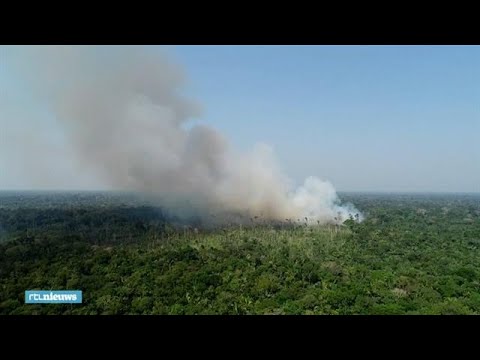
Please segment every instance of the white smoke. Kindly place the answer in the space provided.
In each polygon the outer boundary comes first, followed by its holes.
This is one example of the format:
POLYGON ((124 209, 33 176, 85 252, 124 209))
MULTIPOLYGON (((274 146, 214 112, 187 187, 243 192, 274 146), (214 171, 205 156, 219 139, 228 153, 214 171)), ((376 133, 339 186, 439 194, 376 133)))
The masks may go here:
POLYGON ((226 139, 214 129, 203 125, 196 125, 189 129, 185 126, 189 120, 202 114, 199 105, 180 95, 184 81, 184 73, 163 54, 143 47, 88 47, 45 46, 29 50, 28 68, 32 88, 36 88, 47 100, 58 121, 62 125, 77 158, 79 171, 95 172, 111 189, 141 192, 160 199, 167 206, 178 213, 194 213, 204 216, 213 214, 220 218, 228 212, 245 216, 261 216, 268 220, 302 219, 307 218, 309 223, 338 223, 359 213, 352 205, 341 206, 334 188, 330 183, 310 176, 300 188, 294 189, 277 164, 272 149, 261 143, 248 153, 239 155, 230 148, 226 139))

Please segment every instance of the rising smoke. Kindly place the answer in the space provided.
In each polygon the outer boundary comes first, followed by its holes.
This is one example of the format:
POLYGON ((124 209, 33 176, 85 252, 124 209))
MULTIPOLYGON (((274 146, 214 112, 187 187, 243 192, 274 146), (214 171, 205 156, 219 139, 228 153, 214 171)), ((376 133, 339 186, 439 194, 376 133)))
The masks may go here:
POLYGON ((201 115, 201 106, 180 94, 185 80, 182 70, 157 50, 140 47, 88 47, 84 46, 66 47, 29 48, 30 85, 45 97, 74 150, 79 171, 93 172, 112 189, 134 191, 156 198, 177 214, 195 214, 205 217, 213 216, 220 222, 223 214, 238 214, 243 217, 260 216, 267 220, 306 219, 312 223, 340 222, 359 213, 352 205, 340 205, 334 187, 329 183, 310 176, 300 188, 293 189, 289 180, 282 172, 276 162, 271 148, 261 143, 247 154, 236 153, 230 148, 227 140, 214 129, 203 125, 186 126, 190 120, 201 115))

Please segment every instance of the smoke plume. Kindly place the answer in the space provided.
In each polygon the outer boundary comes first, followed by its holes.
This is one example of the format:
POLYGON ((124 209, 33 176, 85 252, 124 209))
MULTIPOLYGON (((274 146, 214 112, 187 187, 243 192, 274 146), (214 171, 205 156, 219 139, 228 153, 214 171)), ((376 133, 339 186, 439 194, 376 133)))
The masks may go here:
POLYGON ((251 152, 240 154, 230 148, 227 139, 214 129, 203 125, 188 126, 190 120, 200 117, 201 109, 200 105, 180 94, 186 82, 184 74, 165 54, 153 49, 138 47, 62 47, 29 48, 30 84, 45 98, 63 129, 74 152, 78 170, 93 172, 112 189, 134 191, 156 198, 178 214, 196 214, 204 217, 213 216, 221 219, 223 214, 237 214, 244 217, 260 216, 267 220, 306 219, 312 223, 340 222, 359 213, 352 205, 340 206, 334 187, 328 182, 310 176, 298 189, 292 189, 291 183, 278 166, 271 148, 260 143, 251 152))

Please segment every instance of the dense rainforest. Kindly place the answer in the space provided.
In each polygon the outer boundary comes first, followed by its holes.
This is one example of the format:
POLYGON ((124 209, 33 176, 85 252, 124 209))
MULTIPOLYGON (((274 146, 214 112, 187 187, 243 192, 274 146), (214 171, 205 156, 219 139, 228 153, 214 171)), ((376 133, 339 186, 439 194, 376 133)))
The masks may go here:
POLYGON ((130 194, 55 192, 0 192, 0 314, 480 314, 480 194, 340 194, 341 200, 353 202, 366 217, 361 223, 350 220, 339 226, 306 226, 301 221, 278 226, 255 219, 247 226, 232 225, 219 228, 205 228, 193 218, 191 226, 187 226, 146 201, 130 194), (33 290, 83 290, 83 304, 25 304, 24 291, 33 290))

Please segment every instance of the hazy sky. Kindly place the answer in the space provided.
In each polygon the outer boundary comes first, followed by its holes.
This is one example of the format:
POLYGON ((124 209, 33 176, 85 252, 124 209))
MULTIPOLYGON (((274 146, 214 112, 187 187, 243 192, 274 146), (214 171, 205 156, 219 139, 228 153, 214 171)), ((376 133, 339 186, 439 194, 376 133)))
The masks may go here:
MULTIPOLYGON (((298 182, 311 175, 330 180, 338 191, 438 191, 480 192, 480 46, 179 46, 166 49, 184 67, 189 79, 185 92, 204 106, 204 114, 198 121, 211 125, 227 136, 235 148, 246 150, 260 141, 273 146, 282 167, 291 178, 298 182)), ((37 147, 39 156, 52 156, 59 165, 45 172, 40 159, 30 156, 29 167, 38 166, 46 185, 52 178, 65 179, 65 188, 98 188, 96 181, 69 161, 69 151, 60 129, 39 98, 33 96, 26 81, 15 69, 18 61, 30 61, 21 58, 18 48, 0 47, 0 189, 42 188, 42 181, 29 179, 22 169, 26 151, 30 152, 37 147)))

